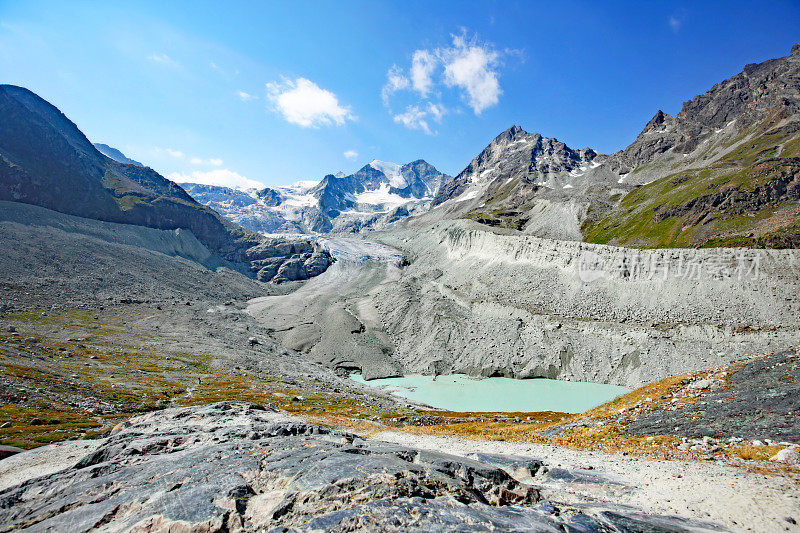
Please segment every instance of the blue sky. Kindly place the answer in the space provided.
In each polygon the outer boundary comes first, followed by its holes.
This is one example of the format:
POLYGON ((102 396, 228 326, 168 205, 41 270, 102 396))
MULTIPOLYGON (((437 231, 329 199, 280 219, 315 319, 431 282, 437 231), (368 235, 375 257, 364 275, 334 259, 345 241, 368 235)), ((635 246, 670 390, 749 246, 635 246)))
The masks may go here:
POLYGON ((60 108, 94 141, 107 143, 172 178, 227 184, 287 184, 298 179, 316 179, 336 171, 352 172, 374 159, 405 163, 422 157, 446 173, 457 174, 497 134, 513 124, 557 138, 576 148, 591 147, 604 154, 627 146, 659 108, 674 115, 684 101, 741 70, 745 64, 786 55, 794 42, 800 41, 800 2, 429 2, 124 2, 0 2, 0 81, 28 87, 60 108))

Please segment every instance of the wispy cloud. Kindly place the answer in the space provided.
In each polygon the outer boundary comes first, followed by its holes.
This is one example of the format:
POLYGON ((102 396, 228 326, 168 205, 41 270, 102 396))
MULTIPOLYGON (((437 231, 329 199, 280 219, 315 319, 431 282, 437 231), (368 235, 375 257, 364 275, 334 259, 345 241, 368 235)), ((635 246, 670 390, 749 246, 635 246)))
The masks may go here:
POLYGON ((493 44, 480 42, 477 37, 468 37, 465 29, 459 34, 451 35, 451 45, 432 49, 417 49, 412 55, 411 64, 407 71, 395 64, 387 71, 387 79, 380 93, 384 103, 391 113, 390 99, 396 93, 403 91, 413 91, 419 98, 406 106, 404 112, 397 114, 392 113, 394 121, 408 128, 432 134, 431 121, 440 122, 445 109, 441 100, 446 97, 447 89, 453 90, 472 110, 475 115, 479 115, 487 109, 498 104, 503 92, 500 83, 500 72, 504 57, 513 57, 524 61, 524 51, 515 49, 498 50, 493 44))
POLYGON ((194 157, 189 161, 193 165, 219 166, 223 166, 223 160, 218 158, 213 158, 205 159, 194 157))
POLYGON ((422 131, 429 135, 433 134, 430 125, 431 120, 440 123, 445 111, 441 106, 428 102, 427 105, 411 105, 407 106, 405 112, 395 115, 393 118, 396 123, 401 124, 409 129, 422 131))
POLYGON ((234 188, 263 188, 264 184, 248 178, 228 169, 213 169, 215 170, 204 171, 196 170, 189 173, 174 172, 166 176, 171 180, 178 183, 185 183, 185 182, 229 187, 234 188))
POLYGON ((343 156, 347 159, 352 161, 357 159, 359 155, 357 151, 353 150, 348 150, 344 152, 343 151, 343 156))
POLYGON ((412 64, 410 71, 413 88, 423 97, 427 96, 433 84, 432 75, 436 66, 437 60, 435 56, 426 50, 418 50, 413 53, 412 64))
POLYGON ((257 96, 253 95, 241 90, 239 90, 236 94, 243 102, 247 102, 258 98, 257 96))
POLYGON ((453 47, 439 50, 438 53, 444 65, 444 72, 445 82, 448 86, 461 88, 465 93, 466 100, 477 116, 487 108, 497 104, 502 93, 499 82, 497 72, 499 55, 490 45, 482 45, 467 41, 465 35, 453 36, 453 47))
POLYGON ((355 119, 349 106, 341 105, 335 94, 320 87, 306 78, 298 78, 294 80, 284 79, 280 82, 267 83, 267 96, 275 111, 281 114, 286 121, 305 128, 333 125, 343 125, 346 121, 355 119))
POLYGON ((173 59, 165 53, 153 53, 147 58, 152 61, 166 66, 175 67, 180 66, 179 62, 173 59))
POLYGON ((683 21, 683 17, 679 15, 673 15, 668 18, 668 23, 670 27, 674 33, 678 33, 680 31, 683 21))
POLYGON ((382 97, 384 105, 388 106, 390 97, 397 91, 405 89, 409 87, 410 83, 409 79, 404 74, 402 68, 394 64, 387 72, 387 80, 382 89, 382 97))
POLYGON ((181 151, 172 149, 167 147, 164 151, 169 155, 174 158, 179 159, 183 158, 185 154, 181 151))

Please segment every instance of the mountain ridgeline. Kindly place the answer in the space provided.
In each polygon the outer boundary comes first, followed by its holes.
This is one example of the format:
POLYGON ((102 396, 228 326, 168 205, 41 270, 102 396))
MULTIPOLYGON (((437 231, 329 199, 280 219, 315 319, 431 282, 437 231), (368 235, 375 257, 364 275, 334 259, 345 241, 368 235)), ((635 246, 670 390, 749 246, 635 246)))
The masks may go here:
POLYGON ((743 71, 684 104, 682 110, 674 117, 659 110, 629 147, 611 155, 598 155, 592 149, 574 150, 560 142, 513 126, 496 137, 455 179, 441 188, 424 219, 469 218, 484 224, 513 229, 537 236, 639 247, 696 247, 701 246, 800 247, 800 44, 796 44, 789 56, 744 66, 743 71))
POLYGON ((745 66, 742 72, 714 86, 711 90, 684 103, 681 111, 674 117, 659 111, 629 147, 608 157, 605 164, 621 175, 621 180, 641 187, 630 193, 610 212, 586 220, 584 227, 586 241, 645 247, 680 246, 748 246, 782 248, 800 248, 800 65, 800 46, 798 42, 789 56, 745 66))
POLYGON ((403 165, 374 160, 351 175, 326 175, 320 182, 299 182, 291 186, 241 190, 224 187, 186 183, 181 186, 198 201, 212 208, 247 228, 268 233, 353 233, 371 229, 381 229, 412 214, 425 211, 442 184, 452 179, 422 159, 403 165))
POLYGON ((0 200, 31 204, 67 214, 109 222, 130 224, 165 230, 187 229, 213 253, 236 268, 268 281, 275 278, 279 280, 302 279, 325 270, 331 258, 308 241, 290 243, 270 241, 225 219, 211 209, 198 203, 179 186, 163 177, 151 168, 118 162, 102 154, 65 115, 55 107, 27 89, 3 84, 0 88, 0 118, 3 126, 0 130, 0 200))
POLYGON ((127 157, 119 150, 103 143, 93 143, 94 147, 101 153, 107 157, 121 163, 142 167, 144 166, 143 164, 127 157))

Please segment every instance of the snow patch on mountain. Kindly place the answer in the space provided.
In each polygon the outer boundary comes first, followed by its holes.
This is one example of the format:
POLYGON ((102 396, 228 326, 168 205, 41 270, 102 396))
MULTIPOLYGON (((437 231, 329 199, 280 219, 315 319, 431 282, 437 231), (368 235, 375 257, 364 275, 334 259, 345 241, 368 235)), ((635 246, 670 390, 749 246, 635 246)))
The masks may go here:
POLYGON ((381 172, 389 178, 389 186, 400 189, 407 187, 407 183, 401 172, 401 167, 399 164, 380 161, 378 159, 371 161, 369 165, 373 168, 381 172))

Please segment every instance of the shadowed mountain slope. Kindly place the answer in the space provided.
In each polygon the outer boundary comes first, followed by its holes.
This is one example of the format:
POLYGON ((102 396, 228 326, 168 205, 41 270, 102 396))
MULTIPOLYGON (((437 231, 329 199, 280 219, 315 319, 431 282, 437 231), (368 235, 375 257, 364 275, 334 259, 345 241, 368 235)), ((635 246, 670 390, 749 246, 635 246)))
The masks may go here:
POLYGON ((188 229, 208 249, 225 260, 240 264, 242 270, 257 274, 260 279, 270 280, 285 260, 294 255, 302 254, 303 268, 291 268, 294 272, 289 278, 301 279, 325 270, 331 259, 309 242, 286 243, 268 240, 225 219, 211 209, 196 202, 179 186, 149 168, 120 163, 101 154, 74 124, 54 106, 27 89, 9 85, 1 85, 0 93, 0 200, 32 204, 63 213, 109 222, 116 222, 169 230, 188 229))

